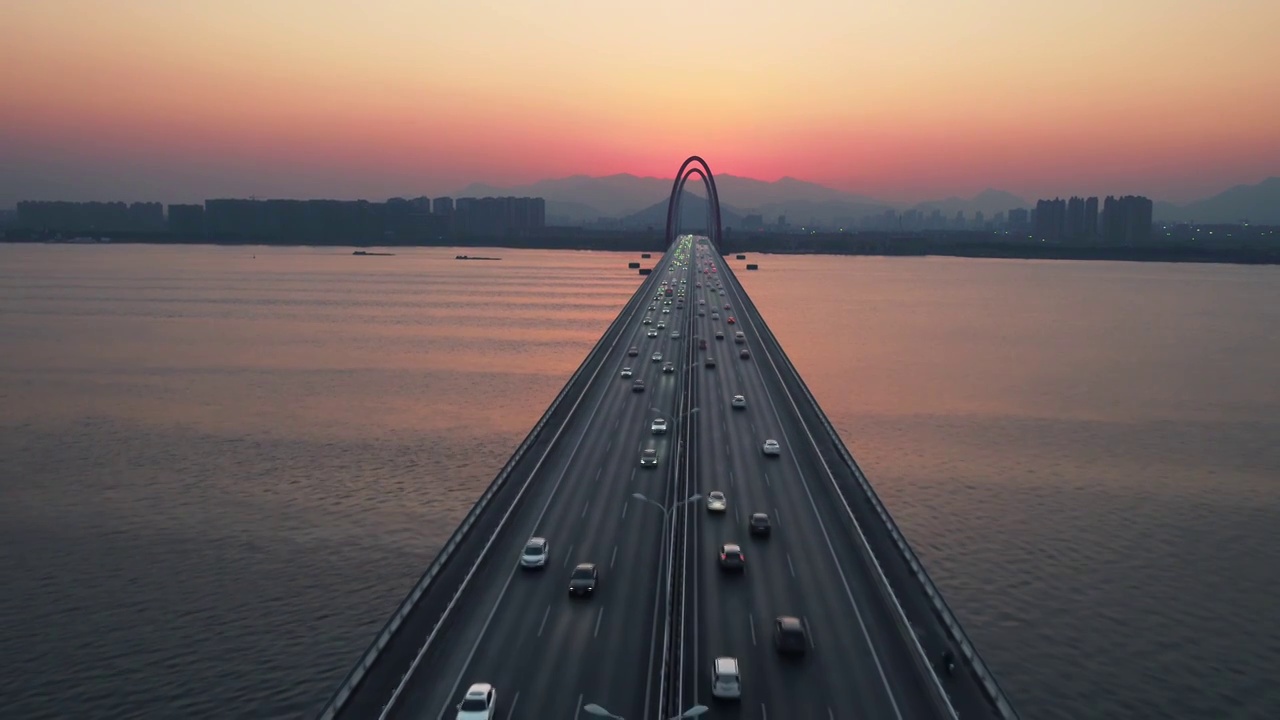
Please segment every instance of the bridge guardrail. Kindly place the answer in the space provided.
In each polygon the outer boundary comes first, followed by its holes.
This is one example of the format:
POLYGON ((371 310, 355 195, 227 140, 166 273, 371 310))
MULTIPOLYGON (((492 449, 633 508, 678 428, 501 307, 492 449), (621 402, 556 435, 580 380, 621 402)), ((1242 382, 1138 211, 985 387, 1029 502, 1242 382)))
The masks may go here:
POLYGON ((318 720, 333 720, 340 711, 405 619, 412 611, 431 583, 475 523, 487 508, 489 500, 503 487, 511 472, 538 439, 552 416, 586 369, 598 361, 599 351, 624 324, 624 318, 631 317, 633 304, 644 299, 647 288, 658 276, 651 274, 645 278, 621 311, 556 396, 542 416, 470 510, 389 620, 344 679, 318 716, 318 720))
MULTIPOLYGON (((921 585, 947 631, 973 669, 989 699, 1004 720, 1018 720, 1019 717, 993 675, 983 661, 939 591, 856 462, 794 365, 784 351, 780 353, 782 361, 812 407, 840 457, 848 465, 859 485, 889 532, 894 543, 911 569, 913 575, 921 585)), ((781 350, 781 345, 749 297, 743 292, 740 298, 747 301, 774 345, 781 350)))

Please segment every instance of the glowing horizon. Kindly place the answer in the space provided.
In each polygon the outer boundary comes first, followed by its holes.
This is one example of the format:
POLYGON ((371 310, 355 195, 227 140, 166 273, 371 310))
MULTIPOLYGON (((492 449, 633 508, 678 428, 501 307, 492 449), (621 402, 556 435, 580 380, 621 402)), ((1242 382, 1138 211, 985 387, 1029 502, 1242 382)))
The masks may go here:
POLYGON ((580 174, 668 177, 690 153, 706 157, 715 172, 770 181, 789 176, 889 201, 919 201, 1001 188, 1023 197, 1135 193, 1182 202, 1280 173, 1280 101, 1269 29, 1280 26, 1280 4, 1263 0, 1110 3, 1088 0, 1057 8, 976 0, 963 8, 913 0, 877 8, 818 1, 740 3, 655 0, 643 6, 585 6, 560 0, 524 4, 445 0, 421 5, 374 0, 358 6, 333 0, 232 0, 195 8, 138 1, 48 0, 10 8, 0 34, 4 57, 0 88, 0 207, 22 199, 157 199, 172 203, 220 196, 361 197, 451 193, 474 182, 504 186, 580 174))

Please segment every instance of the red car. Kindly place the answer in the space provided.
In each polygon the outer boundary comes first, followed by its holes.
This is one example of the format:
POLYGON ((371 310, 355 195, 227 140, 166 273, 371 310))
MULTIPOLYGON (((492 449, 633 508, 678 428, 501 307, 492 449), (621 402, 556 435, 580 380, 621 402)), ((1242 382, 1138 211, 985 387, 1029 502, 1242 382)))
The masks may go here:
POLYGON ((736 322, 735 318, 731 316, 727 318, 727 323, 730 324, 735 324, 736 322))

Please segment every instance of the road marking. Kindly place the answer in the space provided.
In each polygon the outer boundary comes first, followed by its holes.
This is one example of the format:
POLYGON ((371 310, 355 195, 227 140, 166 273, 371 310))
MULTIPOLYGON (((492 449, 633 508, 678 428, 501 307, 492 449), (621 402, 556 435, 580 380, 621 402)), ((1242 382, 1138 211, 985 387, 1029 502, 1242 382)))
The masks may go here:
POLYGON ((599 481, 600 478, 602 473, 603 468, 601 467, 602 468, 598 468, 596 476, 596 481, 599 481))
POLYGON ((515 716, 514 712, 518 701, 519 694, 518 690, 513 696, 510 704, 508 708, 508 715, 507 713, 508 720, 511 720, 515 716))
POLYGON ((754 423, 751 423, 751 430, 753 435, 755 435, 757 431, 756 430, 754 423))
POLYGON ((602 605, 599 611, 597 620, 593 634, 593 637, 597 637, 603 615, 604 608, 602 605))
POLYGON ((621 515, 622 519, 625 519, 627 512, 628 506, 628 502, 624 500, 624 504, 621 515))
POLYGON ((828 715, 830 720, 834 720, 835 718, 834 714, 830 707, 828 707, 828 715))
POLYGON ((793 578, 797 576, 796 575, 790 554, 787 552, 787 560, 790 571, 793 578))
MULTIPOLYGON (((814 515, 815 524, 823 537, 843 588, 861 630, 895 718, 903 720, 903 714, 875 647, 870 637, 866 622, 852 592, 849 581, 843 569, 814 497, 795 453, 789 453, 814 515)), ((867 539, 837 485, 833 473, 818 449, 817 441, 802 420, 799 429, 804 432, 839 499, 844 504, 846 513, 862 541, 868 563, 883 576, 883 572, 871 551, 867 539)), ((766 382, 763 387, 784 440, 787 435, 787 426, 766 382)), ((793 411, 799 416, 799 407, 783 380, 782 390, 793 411)), ((767 351, 765 356, 777 377, 782 378, 782 373, 767 351)), ((760 334, 749 314, 744 316, 755 332, 760 334)), ((763 381, 764 371, 758 363, 755 368, 763 381)), ((935 677, 935 686, 941 693, 941 688, 935 677)))
POLYGON ((802 621, 805 627, 807 638, 808 636, 811 648, 816 649, 816 644, 814 638, 807 616, 803 616, 802 621))
POLYGON ((616 544, 613 550, 610 564, 610 568, 613 568, 616 561, 617 550, 618 549, 616 544))
POLYGON ((580 694, 575 707, 574 720, 577 720, 580 712, 583 705, 583 694, 580 694))
POLYGON ((537 633, 537 637, 541 637, 547 621, 549 615, 550 607, 550 603, 546 609, 537 633))
POLYGON ((739 509, 737 505, 735 505, 735 523, 740 523, 740 514, 739 509))
POLYGON ((767 720, 767 713, 765 705, 761 702, 761 714, 762 720, 767 720))
POLYGON ((582 512, 581 517, 585 518, 589 509, 590 501, 587 501, 582 512))
POLYGON ((729 477, 730 487, 734 486, 735 482, 734 475, 732 471, 733 470, 729 470, 729 477))
POLYGON ((748 616, 749 626, 753 646, 757 645, 756 632, 755 634, 753 617, 749 612, 748 616))
POLYGON ((611 443, 612 441, 610 440, 607 445, 606 449, 606 453, 608 453, 611 448, 611 443))
POLYGON ((771 486, 771 485, 768 474, 766 472, 764 475, 764 479, 766 483, 767 486, 771 486))
POLYGON ((566 567, 572 555, 573 547, 575 547, 571 544, 567 552, 564 560, 561 567, 566 567))
POLYGON ((775 506, 774 511, 774 524, 777 525, 779 520, 780 514, 777 508, 775 506))
POLYGON ((630 478, 633 482, 635 480, 636 472, 636 468, 633 467, 630 478))

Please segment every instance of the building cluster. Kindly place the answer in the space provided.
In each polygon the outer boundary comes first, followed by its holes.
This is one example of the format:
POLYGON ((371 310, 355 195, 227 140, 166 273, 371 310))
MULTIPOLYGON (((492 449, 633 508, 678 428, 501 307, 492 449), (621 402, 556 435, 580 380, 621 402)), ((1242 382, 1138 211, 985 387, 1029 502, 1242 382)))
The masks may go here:
POLYGON ((163 205, 157 202, 137 202, 129 204, 120 202, 23 201, 18 203, 13 224, 23 227, 58 233, 145 233, 165 231, 166 223, 163 205))
POLYGON ((1100 211, 1098 197, 1043 200, 1037 200, 1036 208, 1026 215, 1019 214, 1019 226, 1009 228, 1015 231, 1029 231, 1033 238, 1047 242, 1088 243, 1101 242, 1108 245, 1133 245, 1150 241, 1153 221, 1153 202, 1148 198, 1137 196, 1107 196, 1100 211))
POLYGON ((406 244, 452 237, 520 237, 540 233, 545 226, 545 201, 541 198, 493 197, 477 198, 422 197, 411 199, 395 198, 385 201, 214 199, 201 204, 169 204, 167 216, 161 203, 19 202, 14 226, 41 232, 65 234, 167 234, 178 240, 255 241, 279 241, 324 244, 368 243, 406 244))

